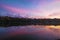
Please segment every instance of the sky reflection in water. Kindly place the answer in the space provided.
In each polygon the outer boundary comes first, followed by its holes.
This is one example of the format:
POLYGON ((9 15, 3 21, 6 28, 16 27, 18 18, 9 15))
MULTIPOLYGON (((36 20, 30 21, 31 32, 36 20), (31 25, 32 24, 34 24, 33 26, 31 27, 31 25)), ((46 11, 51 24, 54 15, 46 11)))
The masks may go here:
POLYGON ((6 37, 18 35, 28 34, 37 35, 39 37, 49 39, 53 39, 60 38, 60 26, 48 26, 36 25, 32 25, 28 26, 17 26, 19 27, 14 26, 6 28, 2 27, 0 27, 0 34, 1 36, 0 37, 3 37, 1 38, 6 37))

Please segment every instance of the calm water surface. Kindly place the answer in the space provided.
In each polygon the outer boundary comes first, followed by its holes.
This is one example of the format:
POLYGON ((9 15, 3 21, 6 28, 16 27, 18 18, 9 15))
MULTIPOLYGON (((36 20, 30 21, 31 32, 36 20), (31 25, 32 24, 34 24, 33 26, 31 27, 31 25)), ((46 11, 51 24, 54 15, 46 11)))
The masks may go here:
POLYGON ((32 34, 30 35, 35 35, 34 38, 35 36, 42 39, 54 40, 52 39, 59 39, 60 37, 60 26, 52 26, 54 25, 49 26, 37 25, 30 25, 28 26, 14 26, 3 28, 5 27, 0 27, 0 38, 6 38, 11 36, 20 35, 28 34, 28 35, 32 34))

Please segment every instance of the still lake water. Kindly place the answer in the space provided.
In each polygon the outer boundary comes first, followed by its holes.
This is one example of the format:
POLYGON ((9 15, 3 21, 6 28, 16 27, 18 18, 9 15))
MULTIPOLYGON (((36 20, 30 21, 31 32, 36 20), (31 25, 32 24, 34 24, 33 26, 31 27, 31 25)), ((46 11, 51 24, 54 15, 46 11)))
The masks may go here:
POLYGON ((51 25, 51 26, 46 25, 48 26, 40 25, 30 25, 26 26, 17 26, 5 27, 0 27, 0 38, 4 38, 11 37, 17 35, 22 35, 26 34, 31 35, 29 34, 34 35, 33 37, 37 36, 36 37, 36 38, 39 37, 37 38, 44 39, 52 40, 55 39, 59 39, 60 37, 60 26, 58 25, 59 26, 55 26, 51 25))

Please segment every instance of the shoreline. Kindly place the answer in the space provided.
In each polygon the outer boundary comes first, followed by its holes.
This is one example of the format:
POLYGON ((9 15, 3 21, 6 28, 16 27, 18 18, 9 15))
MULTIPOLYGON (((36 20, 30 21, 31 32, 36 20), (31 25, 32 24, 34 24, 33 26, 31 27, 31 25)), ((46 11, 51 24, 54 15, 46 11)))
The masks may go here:
POLYGON ((9 17, 5 16, 7 17, 0 17, 0 26, 17 26, 22 25, 20 26, 27 25, 60 25, 60 19, 36 19, 24 18, 17 18, 9 17))

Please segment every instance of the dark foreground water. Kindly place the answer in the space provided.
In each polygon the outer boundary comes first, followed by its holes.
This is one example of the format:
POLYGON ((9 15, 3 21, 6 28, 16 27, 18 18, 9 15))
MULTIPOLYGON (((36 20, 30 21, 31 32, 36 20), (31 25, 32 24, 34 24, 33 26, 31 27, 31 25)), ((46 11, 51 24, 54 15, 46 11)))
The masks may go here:
POLYGON ((54 25, 49 26, 37 25, 31 25, 27 26, 15 26, 7 27, 3 28, 5 27, 0 27, 0 40, 53 40, 60 39, 60 26, 52 26, 54 25))

